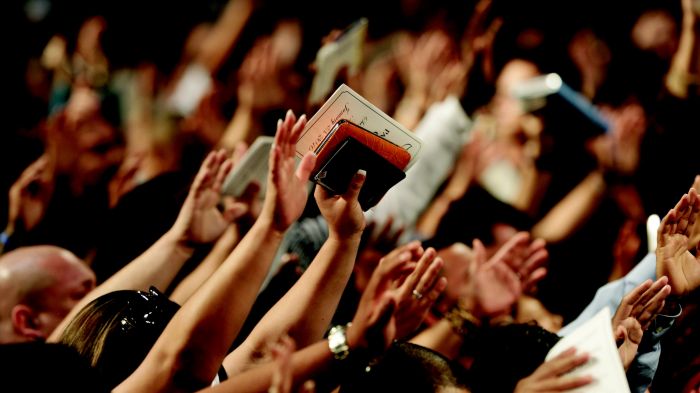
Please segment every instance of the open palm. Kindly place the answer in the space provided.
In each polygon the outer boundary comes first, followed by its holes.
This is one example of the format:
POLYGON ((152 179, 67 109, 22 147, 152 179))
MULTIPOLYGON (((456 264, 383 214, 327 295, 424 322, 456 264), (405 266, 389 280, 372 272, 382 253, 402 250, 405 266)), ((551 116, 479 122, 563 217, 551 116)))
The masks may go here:
POLYGON ((270 155, 270 175, 268 179, 267 192, 262 214, 272 219, 274 227, 278 230, 283 231, 299 218, 305 206, 308 197, 307 184, 310 175, 315 163, 315 155, 309 153, 304 157, 296 171, 295 146, 306 124, 306 119, 304 114, 297 120, 294 114, 289 109, 284 120, 279 120, 273 148, 270 155))
POLYGON ((691 189, 663 219, 658 231, 656 255, 657 259, 657 276, 668 275, 673 294, 684 295, 700 286, 700 253, 696 248, 694 256, 689 250, 691 232, 700 213, 700 197, 695 189, 691 189))

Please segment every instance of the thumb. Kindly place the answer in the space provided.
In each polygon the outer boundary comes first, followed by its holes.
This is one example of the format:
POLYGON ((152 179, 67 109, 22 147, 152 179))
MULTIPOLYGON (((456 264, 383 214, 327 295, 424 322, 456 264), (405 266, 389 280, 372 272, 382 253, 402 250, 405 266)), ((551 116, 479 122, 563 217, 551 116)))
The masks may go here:
POLYGON ((479 266, 485 263, 487 259, 486 256, 486 251, 484 246, 482 242, 478 239, 474 239, 473 242, 474 257, 476 262, 477 262, 477 266, 479 266))
POLYGON ((618 325, 618 326, 615 331, 615 339, 619 345, 617 346, 622 345, 627 338, 627 329, 622 325, 618 325))
POLYGON ((344 196, 346 200, 353 200, 358 198, 361 189, 366 179, 366 170, 360 169, 355 173, 347 190, 344 196))

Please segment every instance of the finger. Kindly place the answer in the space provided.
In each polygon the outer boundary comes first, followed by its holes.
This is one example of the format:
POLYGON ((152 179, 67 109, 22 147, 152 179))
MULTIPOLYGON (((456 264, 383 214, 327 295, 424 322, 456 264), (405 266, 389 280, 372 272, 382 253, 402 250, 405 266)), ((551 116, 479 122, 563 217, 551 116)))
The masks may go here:
POLYGON ((444 264, 443 260, 439 257, 432 260, 428 268, 420 278, 415 288, 419 293, 424 294, 429 293, 435 285, 440 272, 444 264))
POLYGON ((689 194, 689 208, 690 210, 688 218, 686 234, 690 235, 690 233, 693 229, 698 218, 698 213, 700 213, 700 196, 695 189, 691 189, 688 194, 689 194))
POLYGON ((666 286, 668 282, 668 278, 664 276, 655 281, 651 287, 643 293, 640 299, 634 305, 631 315, 632 316, 638 319, 642 312, 646 306, 652 299, 658 293, 666 286))
POLYGON ((678 211, 679 214, 676 232, 677 233, 685 234, 688 230, 690 217, 692 214, 692 203, 691 199, 694 199, 694 194, 692 198, 690 194, 685 194, 681 201, 682 203, 678 211))
POLYGON ((577 355, 574 354, 550 361, 551 363, 545 375, 549 377, 558 376, 564 374, 581 365, 586 363, 589 359, 589 355, 585 353, 577 355))
POLYGON ((435 283, 435 284, 431 290, 424 298, 427 304, 425 305, 428 309, 434 304, 447 287, 447 277, 440 277, 435 283))
POLYGON ((283 141, 283 153, 285 157, 290 156, 290 148, 296 141, 292 142, 292 132, 294 125, 296 121, 296 117, 290 108, 286 113, 284 122, 285 134, 285 138, 283 141))
POLYGON ((671 291, 671 285, 665 285, 646 305, 643 310, 641 314, 637 319, 642 326, 645 331, 651 322, 663 308, 665 303, 665 299, 670 295, 671 291))
POLYGON ((665 245, 665 241, 667 236, 671 234, 671 230, 672 226, 671 223, 675 218, 675 213, 672 208, 662 220, 659 226, 657 233, 657 248, 665 245))
POLYGON ((345 194, 344 193, 344 198, 348 201, 353 201, 358 199, 361 189, 366 179, 366 170, 359 169, 353 177, 349 186, 345 194))
POLYGON ((584 376, 562 376, 543 381, 539 388, 543 391, 566 391, 587 385, 593 382, 593 378, 588 375, 584 376))
POLYGON ((299 181, 304 182, 308 181, 315 165, 317 157, 313 152, 307 152, 305 156, 302 159, 296 171, 296 176, 299 181))
POLYGON ((205 159, 202 164, 199 171, 194 180, 190 189, 197 194, 203 186, 211 177, 211 173, 209 168, 211 167, 212 163, 215 158, 215 152, 210 152, 205 159))
POLYGON ((403 295, 410 293, 414 290, 420 291, 420 287, 417 287, 419 281, 424 274, 428 269, 430 265, 436 257, 436 251, 432 248, 428 248, 421 258, 417 262, 416 268, 413 273, 409 276, 403 285, 403 295))
POLYGON ((474 261, 476 262, 476 266, 478 267, 486 263, 486 251, 484 246, 482 242, 478 239, 474 239, 472 248, 474 253, 474 261))
POLYGON ((523 290, 527 290, 531 289, 534 285, 540 281, 545 277, 547 273, 547 269, 543 267, 540 267, 530 274, 529 276, 523 285, 523 290))
POLYGON ((545 264, 548 259, 548 251, 544 249, 539 249, 528 257, 522 267, 519 271, 520 277, 526 278, 530 276, 531 272, 535 270, 545 264))
POLYGON ((292 130, 291 141, 293 144, 297 144, 296 143, 300 137, 307 123, 307 119, 305 114, 302 114, 294 125, 293 129, 292 130))
POLYGON ((628 309, 623 317, 623 319, 629 316, 632 306, 639 302, 644 293, 650 289, 654 282, 650 279, 648 279, 639 285, 626 295, 623 298, 617 310, 624 308, 628 309))
POLYGON ((277 124, 276 131, 273 144, 273 149, 274 151, 274 147, 281 146, 283 143, 285 136, 285 130, 284 123, 282 119, 278 119, 277 124))
POLYGON ((216 178, 211 188, 216 192, 220 192, 224 182, 227 177, 233 168, 233 163, 230 159, 225 159, 221 165, 219 166, 216 178))

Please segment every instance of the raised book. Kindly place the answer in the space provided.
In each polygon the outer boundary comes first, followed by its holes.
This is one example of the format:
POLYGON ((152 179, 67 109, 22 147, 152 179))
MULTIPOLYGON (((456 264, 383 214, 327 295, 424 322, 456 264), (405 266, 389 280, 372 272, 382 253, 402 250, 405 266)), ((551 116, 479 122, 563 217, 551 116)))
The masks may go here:
POLYGON ((301 158, 309 151, 316 152, 328 135, 334 131, 338 121, 346 120, 395 145, 408 152, 411 158, 404 171, 408 170, 419 158, 422 145, 422 141, 410 131, 343 83, 310 119, 296 144, 297 155, 301 158))
POLYGON ((567 85, 557 73, 551 73, 523 81, 514 87, 511 93, 521 101, 524 111, 535 112, 541 112, 551 119, 562 120, 555 126, 569 129, 574 128, 581 128, 586 134, 606 132, 610 127, 609 123, 596 107, 584 96, 567 85))

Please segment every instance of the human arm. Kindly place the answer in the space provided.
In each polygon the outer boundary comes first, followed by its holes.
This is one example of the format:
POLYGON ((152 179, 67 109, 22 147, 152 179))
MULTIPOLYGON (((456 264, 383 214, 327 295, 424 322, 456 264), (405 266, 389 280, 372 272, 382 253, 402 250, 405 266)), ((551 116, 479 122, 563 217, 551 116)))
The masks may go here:
MULTIPOLYGON (((363 294, 352 322, 347 329, 346 336, 349 349, 349 356, 343 360, 334 359, 327 340, 320 341, 298 351, 293 354, 290 362, 292 371, 293 384, 297 386, 310 379, 329 387, 336 385, 356 372, 361 372, 372 358, 382 353, 389 345, 395 336, 395 301, 392 293, 397 281, 414 270, 416 264, 408 258, 384 258, 379 264, 373 273, 363 294)), ((256 392, 268 390, 277 366, 273 363, 268 363, 235 375, 220 385, 203 390, 203 392, 256 392)))
POLYGON ((147 250, 84 297, 71 311, 49 337, 49 341, 57 340, 73 317, 88 303, 104 294, 118 290, 147 290, 151 285, 160 288, 167 288, 183 265, 191 256, 196 244, 208 243, 218 238, 233 220, 240 214, 241 206, 235 203, 230 204, 227 209, 220 213, 216 206, 222 183, 232 166, 224 151, 211 152, 202 164, 175 222, 171 228, 147 250))
POLYGON ((260 216, 246 235, 221 266, 183 306, 172 319, 141 365, 130 377, 117 387, 116 391, 177 391, 192 390, 206 385, 213 379, 228 349, 241 327, 251 307, 285 231, 302 213, 307 197, 306 185, 316 157, 308 153, 295 170, 295 143, 304 127, 306 120, 303 115, 298 122, 290 110, 284 121, 279 120, 273 148, 271 152, 266 196, 260 216))
POLYGON ((533 235, 545 239, 547 242, 554 243, 561 241, 571 234, 574 230, 580 227, 601 202, 605 194, 606 188, 605 180, 601 171, 596 170, 591 172, 571 191, 538 222, 533 226, 532 231, 533 235))
POLYGON ((342 195, 332 195, 324 188, 317 186, 315 196, 320 209, 329 226, 329 236, 309 267, 289 291, 266 313, 243 343, 224 359, 224 366, 228 374, 236 374, 249 366, 256 351, 268 342, 275 340, 285 332, 293 337, 300 349, 322 338, 334 313, 344 289, 352 272, 365 222, 363 213, 357 198, 365 178, 365 173, 358 172, 354 177, 347 192, 342 195))
POLYGON ((687 98, 689 87, 694 83, 697 87, 700 82, 700 61, 697 60, 700 55, 700 42, 697 37, 700 32, 700 10, 693 10, 693 0, 682 0, 682 16, 680 37, 677 49, 671 61, 671 65, 668 72, 665 77, 665 82, 666 88, 670 93, 679 98, 687 98))

